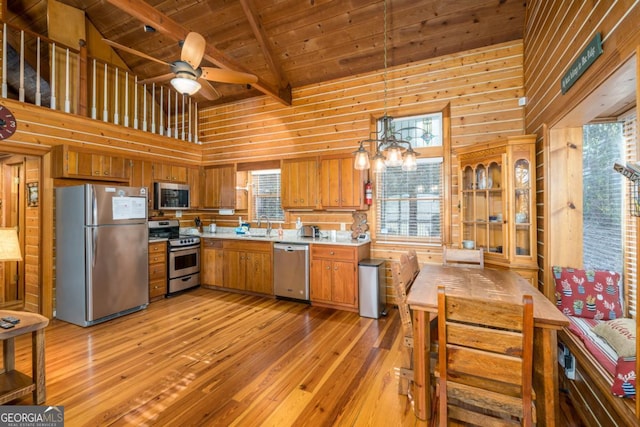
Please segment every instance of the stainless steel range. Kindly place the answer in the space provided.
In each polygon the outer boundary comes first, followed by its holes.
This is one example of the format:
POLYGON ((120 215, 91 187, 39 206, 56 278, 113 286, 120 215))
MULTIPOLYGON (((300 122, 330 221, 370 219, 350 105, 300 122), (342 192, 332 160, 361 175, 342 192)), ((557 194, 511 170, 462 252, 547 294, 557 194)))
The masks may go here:
POLYGON ((163 220, 159 221, 149 221, 149 238, 168 238, 168 277, 167 296, 184 290, 199 286, 200 282, 200 239, 198 236, 186 235, 180 235, 179 228, 179 221, 175 220, 163 220))

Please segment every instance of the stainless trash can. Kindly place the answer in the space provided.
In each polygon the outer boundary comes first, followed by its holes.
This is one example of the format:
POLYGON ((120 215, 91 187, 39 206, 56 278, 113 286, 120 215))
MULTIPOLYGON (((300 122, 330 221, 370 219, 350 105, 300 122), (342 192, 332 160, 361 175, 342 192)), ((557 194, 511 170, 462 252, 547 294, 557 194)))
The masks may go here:
POLYGON ((378 319, 382 315, 386 315, 386 292, 385 273, 384 269, 385 265, 385 261, 381 259, 364 259, 359 262, 359 312, 360 316, 378 319))

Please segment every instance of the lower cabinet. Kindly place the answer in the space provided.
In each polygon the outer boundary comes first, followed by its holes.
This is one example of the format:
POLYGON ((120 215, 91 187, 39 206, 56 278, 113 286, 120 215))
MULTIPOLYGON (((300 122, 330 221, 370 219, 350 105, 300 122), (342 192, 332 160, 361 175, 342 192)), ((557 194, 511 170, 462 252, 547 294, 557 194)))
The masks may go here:
POLYGON ((330 245, 317 245, 311 244, 311 259, 310 296, 312 304, 354 311, 358 311, 358 262, 362 259, 369 257, 370 249, 370 244, 358 246, 330 245))
POLYGON ((223 287, 223 241, 218 239, 211 239, 205 238, 203 239, 202 251, 203 249, 201 268, 201 282, 202 286, 206 286, 223 287))
POLYGON ((163 297, 167 292, 167 241, 149 243, 148 249, 149 267, 149 299, 151 300, 163 297))
POLYGON ((203 239, 202 274, 202 285, 207 287, 225 288, 269 295, 273 295, 272 258, 273 244, 269 242, 229 240, 219 239, 203 239))

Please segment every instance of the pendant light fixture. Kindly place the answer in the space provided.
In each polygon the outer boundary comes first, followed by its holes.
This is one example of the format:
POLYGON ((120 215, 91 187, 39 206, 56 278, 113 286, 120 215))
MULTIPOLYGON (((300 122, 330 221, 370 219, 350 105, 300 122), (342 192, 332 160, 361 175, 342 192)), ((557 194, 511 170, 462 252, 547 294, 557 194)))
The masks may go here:
POLYGON ((402 170, 407 171, 415 171, 417 168, 417 162, 416 158, 418 154, 413 150, 410 142, 406 141, 401 138, 401 131, 406 129, 400 129, 395 133, 392 124, 393 118, 387 115, 388 72, 387 33, 387 0, 384 0, 384 39, 383 43, 384 59, 384 72, 383 76, 384 84, 384 114, 381 120, 382 128, 375 138, 371 138, 360 141, 358 150, 353 153, 355 157, 354 164, 354 168, 358 170, 365 170, 371 167, 368 150, 363 146, 366 144, 375 144, 375 153, 372 159, 374 166, 374 172, 383 172, 387 166, 392 167, 402 166, 402 170))

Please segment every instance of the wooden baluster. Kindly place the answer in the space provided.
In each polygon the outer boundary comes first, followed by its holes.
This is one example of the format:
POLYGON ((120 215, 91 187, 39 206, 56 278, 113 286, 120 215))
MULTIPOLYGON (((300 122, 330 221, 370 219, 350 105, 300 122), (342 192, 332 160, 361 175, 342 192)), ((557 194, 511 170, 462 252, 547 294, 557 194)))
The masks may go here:
POLYGON ((2 56, 2 97, 7 98, 8 85, 7 84, 7 54, 6 56, 7 49, 7 25, 5 22, 3 25, 2 56))
POLYGON ((108 107, 107 103, 108 99, 108 70, 106 62, 104 65, 104 74, 103 95, 103 121, 106 122, 108 121, 108 107))
POLYGON ((138 129, 138 91, 137 80, 137 76, 135 76, 134 79, 134 129, 138 129))
POLYGON ((36 66, 36 86, 35 101, 35 105, 41 106, 41 81, 40 83, 41 76, 40 67, 41 69, 40 56, 41 40, 39 36, 37 39, 37 44, 36 51, 37 49, 36 66))
POLYGON ((51 88, 50 107, 52 109, 56 109, 56 58, 55 60, 56 47, 55 43, 52 43, 51 66, 51 77, 50 84, 51 88))
POLYGON ((125 97, 124 108, 124 125, 125 127, 129 127, 129 102, 128 89, 129 85, 128 83, 129 79, 128 75, 128 71, 125 71, 125 89, 124 93, 125 97))
POLYGON ((114 85, 114 124, 118 125, 119 123, 119 107, 118 103, 119 99, 118 88, 118 69, 116 66, 115 70, 114 85))
POLYGON ((92 101, 91 118, 93 119, 97 119, 97 70, 96 59, 94 59, 93 62, 93 69, 92 92, 92 101))
POLYGON ((24 79, 24 31, 20 31, 20 52, 19 75, 19 101, 23 103, 25 98, 24 79))

